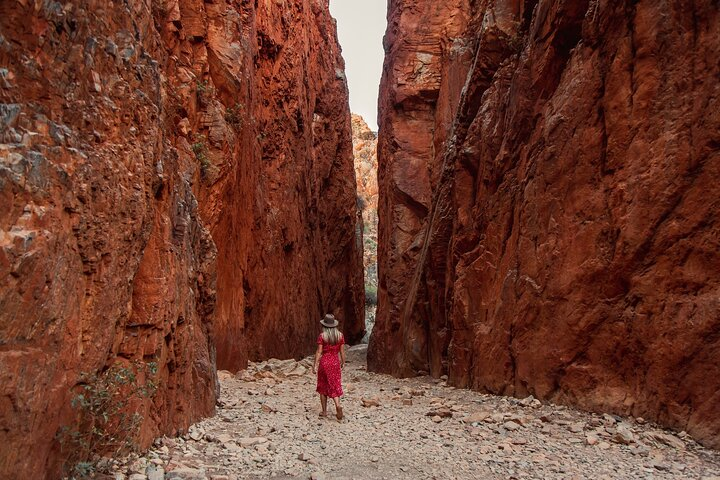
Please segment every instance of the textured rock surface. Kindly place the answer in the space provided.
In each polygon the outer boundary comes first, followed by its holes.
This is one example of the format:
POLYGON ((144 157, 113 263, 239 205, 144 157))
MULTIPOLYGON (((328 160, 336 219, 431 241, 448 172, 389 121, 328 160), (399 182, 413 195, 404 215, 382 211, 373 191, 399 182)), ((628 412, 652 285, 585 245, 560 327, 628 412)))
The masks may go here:
POLYGON ((378 194, 377 171, 377 133, 370 130, 366 122, 360 115, 352 114, 353 145, 358 199, 362 206, 363 226, 363 255, 365 298, 365 324, 366 332, 362 342, 367 343, 374 323, 377 301, 378 276, 377 271, 377 231, 378 221, 377 206, 378 194))
POLYGON ((327 2, 204 2, 193 0, 58 3, 17 1, 0 2, 0 289, 0 456, 0 477, 42 478, 54 470, 58 457, 54 434, 73 417, 70 402, 82 372, 96 372, 119 360, 157 361, 159 390, 140 410, 145 416, 140 441, 146 445, 157 434, 185 430, 192 420, 213 413, 216 399, 215 339, 221 365, 238 370, 250 358, 274 355, 298 356, 312 351, 320 314, 330 310, 344 321, 343 327, 350 340, 362 337, 362 274, 346 84, 327 2))
POLYGON ((377 172, 377 134, 371 131, 362 117, 352 113, 352 122, 353 144, 357 193, 362 208, 363 226, 363 237, 364 245, 363 252, 365 272, 365 288, 372 287, 377 288, 377 205, 378 195, 377 172))
MULTIPOLYGON (((208 32, 205 53, 197 53, 190 37, 176 47, 178 57, 185 50, 196 52, 188 62, 201 65, 206 56, 209 67, 200 77, 217 96, 191 123, 208 139, 208 155, 211 159, 212 186, 200 192, 200 205, 218 248, 218 283, 216 325, 219 369, 239 370, 250 359, 298 357, 314 349, 319 318, 326 312, 333 312, 341 321, 341 327, 351 343, 361 339, 364 331, 361 221, 356 207, 351 125, 343 61, 337 44, 334 22, 329 15, 327 3, 296 0, 288 3, 261 2, 255 11, 249 6, 229 16, 227 6, 206 3, 208 32), (223 124, 229 107, 238 112, 239 133, 233 138, 223 124), (223 31, 213 33, 213 29, 229 20, 239 22, 234 32, 242 32, 241 39, 223 31)), ((178 89, 196 89, 194 80, 178 85, 178 89)))
POLYGON ((187 155, 179 156, 165 127, 167 93, 159 63, 166 59, 159 52, 151 12, 135 1, 136 12, 91 1, 64 6, 57 3, 3 2, 0 8, 0 62, 2 74, 0 134, 0 193, 3 207, 0 216, 0 339, 0 389, 0 477, 41 478, 53 470, 51 449, 59 427, 70 423, 72 389, 83 372, 96 372, 122 358, 158 362, 160 390, 141 410, 146 418, 142 434, 145 443, 156 433, 186 428, 192 420, 213 413, 217 386, 210 325, 215 297, 215 247, 200 217, 191 181, 195 163, 187 155))
POLYGON ((516 396, 532 395, 589 409, 640 415, 689 432, 708 445, 720 447, 720 303, 720 198, 714 186, 720 176, 720 82, 720 21, 717 3, 539 2, 392 2, 386 45, 387 54, 380 103, 380 281, 378 318, 370 342, 369 367, 406 376, 423 369, 437 375, 447 372, 453 385, 516 396))
MULTIPOLYGON (((431 206, 433 184, 437 185, 442 157, 440 150, 452 124, 452 118, 473 54, 465 37, 469 14, 466 2, 459 0, 447 2, 392 2, 388 16, 388 29, 384 38, 386 56, 379 98, 378 179, 379 186, 378 267, 379 280, 377 317, 369 347, 368 362, 371 369, 406 375, 422 370, 430 370, 434 376, 441 376, 449 337, 445 316, 441 314, 432 316, 427 312, 403 312, 405 301, 411 290, 423 289, 421 293, 426 299, 425 283, 435 291, 442 292, 441 283, 445 281, 442 268, 431 278, 413 279, 414 270, 424 236, 423 225, 431 206)), ((440 259, 432 259, 439 267, 444 260, 444 252, 438 252, 440 259)))
POLYGON ((370 130, 364 119, 360 115, 352 114, 352 124, 353 144, 357 193, 362 202, 363 220, 365 224, 377 222, 377 207, 378 195, 377 172, 377 133, 370 130))

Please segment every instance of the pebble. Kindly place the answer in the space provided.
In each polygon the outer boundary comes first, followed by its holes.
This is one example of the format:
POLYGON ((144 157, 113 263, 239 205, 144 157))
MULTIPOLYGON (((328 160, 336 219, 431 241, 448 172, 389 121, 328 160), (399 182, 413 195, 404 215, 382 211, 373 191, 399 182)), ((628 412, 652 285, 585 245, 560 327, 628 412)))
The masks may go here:
POLYGON ((623 424, 619 424, 617 428, 615 433, 612 438, 614 442, 627 445, 633 443, 635 440, 633 434, 627 426, 623 424))
POLYGON ((264 437, 243 437, 238 439, 237 438, 237 442, 241 447, 246 448, 258 444, 267 443, 268 439, 264 437))
POLYGON ((469 415, 463 420, 465 423, 469 423, 471 424, 475 423, 479 423, 485 420, 489 416, 489 412, 483 411, 479 412, 476 412, 469 415))
POLYGON ((684 442, 673 435, 667 434, 660 432, 654 432, 651 437, 661 443, 672 447, 683 451, 686 447, 684 442))
POLYGON ((378 407, 381 405, 379 399, 375 397, 373 398, 362 398, 361 401, 363 406, 366 407, 378 407))
POLYGON ((513 421, 508 421, 502 424, 505 429, 509 431, 513 431, 518 430, 521 426, 517 423, 513 421))
POLYGON ((207 480, 205 471, 200 469, 191 468, 185 467, 181 467, 167 473, 164 480, 207 480))
POLYGON ((573 433, 578 433, 583 432, 584 428, 584 425, 579 423, 575 423, 571 425, 570 424, 569 431, 573 433))
POLYGON ((165 474, 163 467, 158 465, 153 464, 147 467, 146 472, 147 480, 164 480, 165 474))

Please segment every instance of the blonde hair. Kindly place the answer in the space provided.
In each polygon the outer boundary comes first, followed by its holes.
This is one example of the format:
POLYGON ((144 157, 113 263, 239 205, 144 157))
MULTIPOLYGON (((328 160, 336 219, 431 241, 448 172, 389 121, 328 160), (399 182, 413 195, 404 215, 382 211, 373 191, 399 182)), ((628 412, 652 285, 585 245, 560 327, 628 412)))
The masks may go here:
POLYGON ((337 327, 323 327, 322 335, 323 341, 329 344, 334 345, 338 344, 342 338, 342 334, 337 327))

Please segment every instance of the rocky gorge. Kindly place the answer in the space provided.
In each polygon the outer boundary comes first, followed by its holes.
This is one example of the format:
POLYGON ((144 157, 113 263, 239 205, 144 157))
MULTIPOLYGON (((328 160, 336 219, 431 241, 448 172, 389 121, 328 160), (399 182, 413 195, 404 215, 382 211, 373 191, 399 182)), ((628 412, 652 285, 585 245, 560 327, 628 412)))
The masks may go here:
POLYGON ((597 411, 641 416, 690 433, 708 445, 720 447, 720 198, 714 185, 720 174, 720 17, 717 2, 487 1, 452 0, 445 2, 396 0, 389 3, 385 64, 379 100, 379 306, 367 356, 370 370, 404 376, 448 374, 449 384, 501 395, 528 396, 597 411))
POLYGON ((378 135, 349 110, 344 64, 328 0, 82 0, 74 1, 9 0, 0 2, 0 459, 0 479, 101 475, 118 480, 281 478, 719 478, 720 427, 720 197, 714 187, 720 173, 720 12, 713 0, 671 2, 523 0, 389 0, 378 135), (368 346, 352 347, 346 371, 345 421, 318 420, 310 358, 322 313, 335 313, 349 343, 359 343, 366 333, 365 303, 378 305, 368 346), (125 439, 140 453, 128 457, 125 439))

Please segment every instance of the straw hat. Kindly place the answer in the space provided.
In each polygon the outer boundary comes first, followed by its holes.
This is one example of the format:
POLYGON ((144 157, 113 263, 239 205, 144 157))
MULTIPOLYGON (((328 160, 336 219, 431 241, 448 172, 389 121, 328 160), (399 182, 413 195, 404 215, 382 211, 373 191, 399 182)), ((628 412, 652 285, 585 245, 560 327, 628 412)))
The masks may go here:
POLYGON ((331 314, 326 314, 325 316, 320 322, 324 327, 333 328, 333 327, 337 327, 339 323, 337 319, 331 314))

